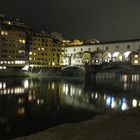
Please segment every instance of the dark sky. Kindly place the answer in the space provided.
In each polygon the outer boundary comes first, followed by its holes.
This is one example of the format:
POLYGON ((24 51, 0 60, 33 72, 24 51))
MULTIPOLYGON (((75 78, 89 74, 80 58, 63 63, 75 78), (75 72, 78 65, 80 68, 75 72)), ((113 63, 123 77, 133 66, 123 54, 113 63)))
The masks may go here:
POLYGON ((0 0, 0 12, 8 16, 18 18, 23 20, 26 24, 31 26, 34 28, 46 31, 50 33, 55 31, 59 32, 63 34, 64 38, 71 39, 75 38, 80 39, 86 40, 92 37, 98 38, 99 40, 106 41, 122 40, 129 39, 136 39, 140 38, 140 0, 0 0))

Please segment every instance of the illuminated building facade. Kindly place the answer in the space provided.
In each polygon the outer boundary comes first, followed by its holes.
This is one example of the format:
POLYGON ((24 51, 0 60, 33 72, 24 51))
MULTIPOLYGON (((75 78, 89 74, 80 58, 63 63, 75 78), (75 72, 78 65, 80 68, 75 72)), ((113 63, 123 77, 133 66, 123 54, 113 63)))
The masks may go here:
POLYGON ((62 42, 63 41, 63 37, 62 34, 61 34, 57 32, 54 32, 50 33, 50 36, 55 40, 62 42))
POLYGON ((24 24, 21 20, 17 19, 7 19, 4 15, 0 15, 0 69, 6 69, 8 67, 23 67, 28 59, 28 50, 26 46, 26 34, 28 30, 28 27, 24 25, 24 24))
POLYGON ((59 67, 60 65, 60 59, 62 47, 62 43, 59 42, 55 40, 48 34, 44 32, 30 32, 29 35, 29 46, 30 50, 29 55, 29 65, 32 67, 53 67, 59 67))
POLYGON ((130 40, 126 41, 118 41, 101 43, 89 45, 69 46, 65 47, 64 54, 64 65, 82 65, 86 63, 95 64, 101 64, 105 62, 130 62, 134 65, 140 65, 140 52, 139 54, 140 46, 140 40, 130 40))

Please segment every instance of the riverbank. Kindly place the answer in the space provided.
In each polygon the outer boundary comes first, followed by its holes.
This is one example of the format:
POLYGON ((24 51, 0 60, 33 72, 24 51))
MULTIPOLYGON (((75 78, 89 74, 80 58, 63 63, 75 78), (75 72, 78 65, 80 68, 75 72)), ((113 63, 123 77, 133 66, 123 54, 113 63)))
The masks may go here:
POLYGON ((92 119, 82 122, 77 123, 65 124, 52 128, 49 129, 45 131, 36 133, 29 136, 24 137, 15 139, 16 140, 139 140, 140 138, 140 108, 136 108, 124 112, 118 113, 108 113, 101 115, 99 115, 92 119))

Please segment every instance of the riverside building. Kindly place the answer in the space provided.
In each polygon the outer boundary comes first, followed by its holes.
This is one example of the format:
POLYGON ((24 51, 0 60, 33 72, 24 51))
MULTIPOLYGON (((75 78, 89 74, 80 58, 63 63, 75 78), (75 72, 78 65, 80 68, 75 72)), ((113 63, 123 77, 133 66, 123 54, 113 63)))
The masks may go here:
POLYGON ((26 34, 28 30, 28 26, 25 26, 25 25, 21 20, 17 19, 11 19, 4 16, 5 15, 0 15, 0 69, 15 68, 20 68, 24 66, 28 60, 28 49, 26 43, 26 34))
POLYGON ((45 32, 30 32, 29 35, 29 49, 30 47, 29 56, 29 63, 30 67, 39 67, 37 68, 46 67, 60 67, 60 63, 62 50, 62 43, 59 41, 53 38, 48 34, 45 32))

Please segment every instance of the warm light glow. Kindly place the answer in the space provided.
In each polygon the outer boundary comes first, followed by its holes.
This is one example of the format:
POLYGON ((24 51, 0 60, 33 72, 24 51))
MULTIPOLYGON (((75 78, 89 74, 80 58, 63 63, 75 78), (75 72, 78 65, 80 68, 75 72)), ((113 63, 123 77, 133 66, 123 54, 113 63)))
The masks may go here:
POLYGON ((29 52, 29 55, 32 55, 32 52, 29 52))
POLYGON ((15 63, 16 64, 25 64, 25 61, 16 60, 15 63))
POLYGON ((137 64, 138 64, 138 60, 134 60, 134 63, 137 64))
POLYGON ((1 35, 8 35, 8 32, 5 31, 1 31, 1 35))
POLYGON ((18 101, 19 104, 21 104, 25 101, 21 98, 19 98, 18 101))
POLYGON ((30 81, 26 80, 24 82, 24 88, 28 88, 29 86, 29 82, 30 81))
POLYGON ((22 107, 18 109, 18 114, 21 115, 25 114, 25 109, 22 107))
POLYGON ((25 40, 23 39, 19 39, 19 42, 23 44, 25 44, 25 40))
POLYGON ((134 57, 137 58, 138 58, 138 54, 135 54, 134 57))
POLYGON ((135 99, 133 99, 132 104, 133 107, 137 107, 137 100, 135 99))
POLYGON ((2 89, 2 82, 0 82, 0 89, 2 89))

